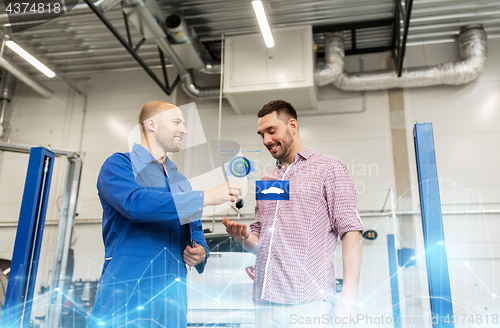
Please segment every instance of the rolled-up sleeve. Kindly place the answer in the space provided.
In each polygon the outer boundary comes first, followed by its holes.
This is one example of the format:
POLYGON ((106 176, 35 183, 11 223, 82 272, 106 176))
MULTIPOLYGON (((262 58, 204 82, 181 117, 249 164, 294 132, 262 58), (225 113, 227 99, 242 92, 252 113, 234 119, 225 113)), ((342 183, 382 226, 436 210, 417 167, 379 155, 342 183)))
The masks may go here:
POLYGON ((359 215, 357 208, 357 199, 355 185, 345 165, 340 160, 335 159, 325 176, 325 191, 329 215, 332 227, 337 233, 341 240, 345 233, 351 231, 363 231, 363 227, 359 215))
POLYGON ((250 225, 251 234, 253 234, 257 236, 260 236, 261 228, 261 215, 259 211, 259 201, 256 202, 255 211, 255 217, 254 221, 250 225))

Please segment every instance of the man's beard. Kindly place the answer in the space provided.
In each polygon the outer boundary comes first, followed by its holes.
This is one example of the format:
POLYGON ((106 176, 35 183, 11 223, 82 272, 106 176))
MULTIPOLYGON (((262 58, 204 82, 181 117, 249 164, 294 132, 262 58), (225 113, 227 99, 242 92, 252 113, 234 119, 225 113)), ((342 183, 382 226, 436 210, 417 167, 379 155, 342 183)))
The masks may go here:
POLYGON ((179 143, 178 145, 176 139, 175 139, 171 141, 170 149, 172 149, 168 152, 172 152, 175 153, 179 152, 181 148, 181 144, 179 143))
POLYGON ((163 136, 162 140, 158 140, 160 144, 164 150, 165 151, 171 153, 175 153, 179 152, 181 148, 181 144, 179 143, 178 145, 177 141, 174 136, 163 136))
POLYGON ((287 156, 290 148, 293 142, 292 136, 290 132, 288 130, 287 133, 287 137, 280 142, 276 144, 279 145, 280 149, 279 151, 275 153, 271 153, 272 157, 281 161, 287 156))

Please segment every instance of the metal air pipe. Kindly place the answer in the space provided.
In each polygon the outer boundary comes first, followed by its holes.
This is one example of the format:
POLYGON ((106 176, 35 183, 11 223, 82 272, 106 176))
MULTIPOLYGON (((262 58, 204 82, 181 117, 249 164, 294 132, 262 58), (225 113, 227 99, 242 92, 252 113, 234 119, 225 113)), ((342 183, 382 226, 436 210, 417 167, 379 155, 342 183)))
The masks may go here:
MULTIPOLYGON (((199 42, 196 36, 193 39, 193 35, 183 19, 179 15, 174 14, 167 17, 165 21, 168 34, 174 39, 176 44, 189 43, 194 44, 195 42, 199 42)), ((221 63, 216 63, 211 60, 206 58, 208 56, 203 56, 203 53, 208 53, 201 44, 198 48, 202 53, 199 54, 205 66, 196 69, 202 73, 214 75, 221 74, 221 63)))
POLYGON ((50 98, 53 94, 53 92, 43 86, 38 82, 34 80, 31 76, 16 65, 5 58, 0 58, 0 67, 9 72, 14 76, 21 81, 26 84, 41 95, 46 98, 50 98))
POLYGON ((142 0, 125 0, 130 7, 137 9, 135 13, 140 20, 142 36, 148 35, 149 39, 152 36, 159 47, 168 58, 179 75, 183 88, 188 95, 194 98, 201 99, 214 99, 219 97, 219 87, 204 88, 198 87, 194 82, 191 74, 182 62, 171 46, 167 38, 165 33, 156 19, 164 19, 164 17, 155 17, 142 0))
MULTIPOLYGON (((4 128, 4 123, 6 119, 7 113, 8 108, 11 101, 15 85, 15 77, 9 72, 4 70, 1 75, 0 92, 0 125, 4 128)), ((4 130, 2 127, 2 132, 4 130)), ((2 134, 0 132, 0 137, 2 134)), ((7 119, 8 121, 8 116, 7 119)))
POLYGON ((343 32, 325 33, 325 65, 316 70, 315 75, 316 83, 321 86, 332 82, 337 88, 348 91, 361 91, 432 86, 437 85, 457 85, 466 84, 476 79, 481 73, 487 58, 487 34, 482 26, 475 25, 462 28, 459 35, 459 47, 462 60, 458 62, 451 62, 427 67, 409 68, 403 70, 403 75, 399 79, 396 72, 387 70, 371 72, 348 73, 344 72, 344 37, 343 32))

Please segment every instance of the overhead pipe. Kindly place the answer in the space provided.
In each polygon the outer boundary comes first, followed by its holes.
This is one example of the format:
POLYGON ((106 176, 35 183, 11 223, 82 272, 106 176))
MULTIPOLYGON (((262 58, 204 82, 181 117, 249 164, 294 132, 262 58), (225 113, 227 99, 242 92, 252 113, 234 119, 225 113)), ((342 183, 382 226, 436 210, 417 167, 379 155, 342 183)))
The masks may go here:
MULTIPOLYGON (((100 0, 93 4, 96 6, 103 12, 106 12, 113 8, 116 5, 122 1, 120 0, 100 0)), ((88 6, 84 4, 81 5, 83 7, 87 7, 88 9, 88 6)), ((81 6, 79 5, 76 5, 74 9, 76 9, 77 6, 81 6)))
POLYGON ((173 14, 168 16, 165 21, 167 33, 173 38, 176 44, 191 43, 195 48, 199 48, 199 54, 205 66, 196 69, 202 73, 214 75, 221 74, 221 64, 208 59, 206 57, 203 57, 203 53, 206 53, 206 50, 200 46, 201 47, 196 47, 195 42, 199 42, 196 37, 196 40, 194 40, 193 36, 186 24, 184 20, 180 16, 173 14))
POLYGON ((30 87, 35 91, 45 98, 49 98, 53 95, 52 91, 46 88, 38 82, 34 80, 31 76, 16 65, 5 58, 0 58, 0 67, 9 72, 13 75, 18 79, 23 82, 30 87))
POLYGON ((344 37, 343 32, 325 33, 325 65, 317 69, 315 73, 316 83, 320 86, 331 83, 339 89, 349 91, 358 91, 379 90, 397 88, 423 87, 437 85, 459 85, 466 84, 476 79, 481 73, 487 58, 487 34, 482 26, 475 25, 462 28, 458 36, 461 61, 445 63, 428 67, 408 68, 403 70, 402 76, 398 78, 396 72, 390 70, 370 72, 348 73, 344 72, 344 37))
POLYGON ((7 71, 3 71, 1 75, 0 90, 0 125, 3 126, 7 116, 8 105, 11 101, 15 85, 15 77, 11 73, 7 71))
POLYGON ((205 66, 201 68, 198 69, 199 72, 206 74, 212 75, 216 75, 221 74, 221 64, 219 63, 215 63, 214 61, 205 59, 205 66))
POLYGON ((194 98, 201 99, 215 99, 219 97, 219 87, 203 88, 198 87, 194 82, 191 73, 187 69, 173 49, 168 41, 166 37, 162 38, 157 38, 156 41, 161 50, 162 50, 169 59, 179 75, 182 83, 182 87, 188 95, 194 98))
POLYGON ((84 0, 91 9, 99 18, 123 46, 132 56, 139 64, 144 70, 157 84, 167 95, 171 95, 171 90, 166 86, 163 83, 154 73, 150 68, 131 46, 120 34, 113 25, 95 5, 89 0, 84 0))
POLYGON ((0 92, 0 139, 5 141, 8 137, 8 133, 6 132, 9 128, 10 124, 9 124, 11 113, 10 103, 14 92, 15 82, 15 77, 8 71, 4 70, 1 75, 0 92))
POLYGON ((167 17, 165 21, 167 33, 174 39, 175 43, 189 43, 191 40, 190 34, 188 30, 187 26, 184 20, 180 16, 173 14, 167 17))
POLYGON ((214 99, 219 97, 219 87, 204 88, 198 87, 194 82, 191 74, 182 62, 172 47, 169 41, 162 25, 157 22, 165 22, 164 17, 161 17, 161 10, 155 11, 159 17, 155 17, 150 10, 145 4, 143 0, 125 0, 129 6, 136 9, 135 13, 139 19, 140 23, 140 30, 145 38, 153 38, 159 47, 168 58, 179 75, 183 88, 188 95, 194 98, 201 99, 214 99))

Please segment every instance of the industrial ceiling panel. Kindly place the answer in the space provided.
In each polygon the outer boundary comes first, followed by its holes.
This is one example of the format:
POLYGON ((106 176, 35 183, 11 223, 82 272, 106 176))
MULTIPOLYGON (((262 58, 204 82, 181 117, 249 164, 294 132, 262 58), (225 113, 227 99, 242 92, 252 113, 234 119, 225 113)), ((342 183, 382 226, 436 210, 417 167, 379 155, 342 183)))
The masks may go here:
MULTIPOLYGON (((55 71, 68 77, 91 74, 96 71, 141 69, 137 63, 88 7, 84 2, 80 3, 64 16, 27 30, 10 34, 11 38, 55 71)), ((484 24, 489 39, 500 38, 500 0, 420 0, 413 3, 407 46, 441 43, 455 42, 461 26, 473 24, 484 24)), ((311 25, 315 28, 320 27, 393 19, 397 2, 393 0, 316 0, 311 1, 285 0, 269 0, 264 2, 271 28, 299 25, 311 25)), ((252 33, 260 33, 250 0, 158 0, 157 3, 166 15, 177 13, 194 29, 215 60, 220 60, 220 42, 222 35, 232 35, 252 33)), ((357 49, 382 47, 390 46, 393 38, 392 26, 381 26, 376 28, 358 29, 355 33, 355 44, 357 49)), ((148 40, 141 47, 138 52, 148 65, 155 67, 160 65, 157 48, 154 42, 148 40)), ((126 31, 122 11, 119 4, 104 14, 126 39, 126 31)), ((36 77, 41 76, 33 67, 6 48, 4 55, 29 73, 36 77)), ((353 48, 353 32, 347 29, 345 33, 346 39, 346 51, 353 48)), ((315 33, 314 39, 320 53, 323 51, 323 34, 315 33)), ((130 26, 132 42, 136 45, 142 38, 135 28, 130 26)), ((7 14, 0 14, 0 25, 8 29, 10 25, 7 14)))

